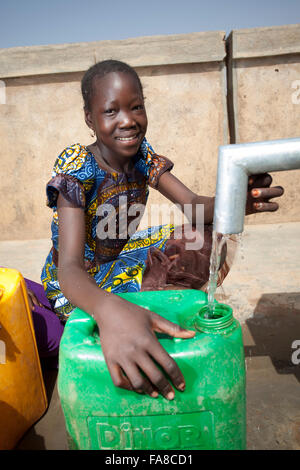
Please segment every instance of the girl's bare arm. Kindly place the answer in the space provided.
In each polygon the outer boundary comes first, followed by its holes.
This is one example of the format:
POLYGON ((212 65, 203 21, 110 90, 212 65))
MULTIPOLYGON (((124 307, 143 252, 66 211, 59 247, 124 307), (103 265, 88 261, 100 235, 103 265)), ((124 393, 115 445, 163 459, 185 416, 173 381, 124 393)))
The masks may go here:
POLYGON ((191 204, 193 208, 192 217, 191 223, 195 223, 196 218, 196 214, 195 210, 196 204, 204 204, 204 223, 209 224, 213 222, 214 201, 214 197, 200 196, 193 192, 186 186, 176 177, 170 172, 166 171, 167 172, 163 173, 159 180, 158 187, 159 192, 169 199, 173 203, 180 205, 180 206, 183 211, 185 204, 191 204))
POLYGON ((155 361, 162 367, 176 388, 183 391, 185 384, 183 376, 175 361, 171 358, 157 340, 154 332, 163 332, 175 337, 186 338, 194 337, 195 332, 186 330, 154 313, 129 302, 114 294, 108 293, 97 286, 93 278, 89 276, 84 267, 85 222, 83 209, 74 207, 60 195, 58 199, 59 237, 59 251, 58 278, 62 292, 71 303, 82 309, 94 317, 99 326, 101 343, 104 356, 114 384, 119 387, 142 392, 157 397, 157 391, 170 400, 174 397, 174 391, 170 383, 160 369, 156 366, 155 361))
MULTIPOLYGON (((204 204, 204 223, 209 224, 213 222, 214 202, 214 197, 199 196, 193 192, 169 171, 165 171, 159 179, 158 190, 172 202, 180 205, 183 210, 184 204, 192 204, 194 209, 191 223, 195 223, 195 204, 204 204)), ((246 216, 258 212, 272 212, 278 210, 279 206, 277 202, 270 202, 270 199, 282 196, 285 190, 280 186, 270 187, 272 183, 272 177, 268 174, 254 175, 249 178, 248 195, 246 209, 246 216)))

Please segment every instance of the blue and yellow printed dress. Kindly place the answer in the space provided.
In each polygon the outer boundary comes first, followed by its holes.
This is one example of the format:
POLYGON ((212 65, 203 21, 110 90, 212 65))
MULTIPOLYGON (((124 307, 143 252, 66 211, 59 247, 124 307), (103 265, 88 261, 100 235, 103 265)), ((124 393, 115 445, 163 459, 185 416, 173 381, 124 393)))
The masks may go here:
MULTIPOLYGON (((85 215, 86 237, 84 259, 87 272, 93 277, 100 288, 116 293, 140 291, 148 252, 151 246, 163 251, 173 229, 171 225, 153 227, 136 233, 131 237, 100 239, 97 235, 97 227, 104 215, 99 215, 99 207, 108 204, 115 208, 117 221, 116 226, 118 233, 119 221, 120 200, 126 201, 128 210, 132 204, 141 204, 146 205, 150 186, 156 188, 160 177, 164 172, 172 169, 173 165, 171 161, 164 157, 157 155, 145 138, 139 150, 133 161, 133 170, 129 173, 124 174, 115 172, 110 173, 99 166, 94 156, 85 146, 78 144, 68 147, 60 154, 55 163, 51 179, 47 185, 47 205, 53 209, 52 232, 52 248, 48 255, 42 271, 41 279, 48 299, 53 309, 62 321, 67 320, 74 307, 64 296, 60 288, 57 276, 58 256, 58 229, 57 198, 59 192, 77 207, 84 209, 85 215)), ((133 221, 129 216, 126 224, 133 221)))

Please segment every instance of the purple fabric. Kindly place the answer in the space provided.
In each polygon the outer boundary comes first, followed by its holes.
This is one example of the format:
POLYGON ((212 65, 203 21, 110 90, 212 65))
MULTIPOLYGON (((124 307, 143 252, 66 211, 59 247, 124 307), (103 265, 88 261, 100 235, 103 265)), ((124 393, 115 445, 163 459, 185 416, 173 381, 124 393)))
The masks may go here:
POLYGON ((52 311, 51 306, 45 294, 43 286, 31 280, 25 279, 28 290, 29 289, 34 293, 39 301, 44 307, 37 306, 35 305, 32 311, 32 314, 35 332, 38 350, 41 359, 53 358, 53 360, 48 363, 52 363, 54 367, 57 366, 60 340, 64 330, 64 326, 54 312, 52 311))
POLYGON ((47 205, 51 208, 56 207, 58 195, 60 191, 66 199, 77 207, 81 208, 85 208, 85 196, 83 184, 79 180, 73 176, 66 174, 59 174, 54 177, 48 182, 46 192, 47 190, 48 203, 47 205))

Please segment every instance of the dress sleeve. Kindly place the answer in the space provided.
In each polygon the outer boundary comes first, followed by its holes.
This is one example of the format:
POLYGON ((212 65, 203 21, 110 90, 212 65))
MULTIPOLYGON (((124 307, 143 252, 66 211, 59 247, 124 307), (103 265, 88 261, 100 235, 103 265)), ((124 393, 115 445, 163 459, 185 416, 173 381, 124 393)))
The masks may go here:
POLYGON ((68 201, 74 204, 74 207, 85 208, 85 196, 86 190, 92 175, 91 168, 88 167, 89 160, 87 150, 78 144, 65 148, 65 150, 58 156, 54 166, 51 179, 47 184, 46 188, 47 200, 47 206, 56 209, 58 195, 60 191, 68 201))
POLYGON ((146 176, 149 186, 156 189, 158 185, 159 179, 164 172, 172 170, 174 165, 172 161, 165 157, 161 155, 156 154, 151 146, 144 137, 139 151, 136 157, 135 166, 140 172, 146 176))

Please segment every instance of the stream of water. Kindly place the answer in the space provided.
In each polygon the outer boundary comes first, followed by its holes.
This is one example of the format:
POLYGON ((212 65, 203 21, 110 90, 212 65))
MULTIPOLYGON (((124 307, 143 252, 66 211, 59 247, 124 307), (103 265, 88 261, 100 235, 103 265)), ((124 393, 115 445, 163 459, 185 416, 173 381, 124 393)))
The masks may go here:
POLYGON ((214 300, 215 298, 215 292, 217 287, 218 273, 220 265, 222 249, 227 240, 229 239, 230 235, 219 234, 213 230, 212 239, 212 248, 210 260, 210 273, 208 287, 208 307, 206 315, 206 318, 211 318, 214 316, 215 306, 214 300))

